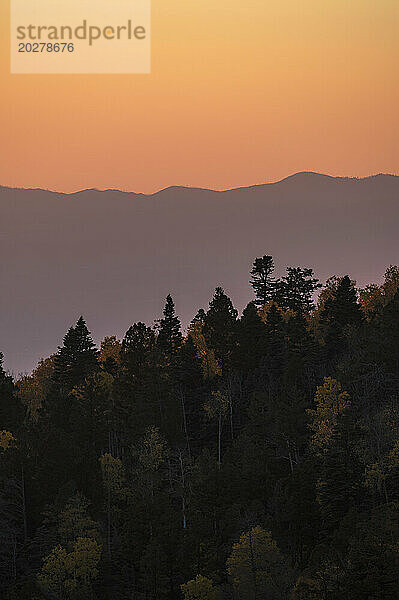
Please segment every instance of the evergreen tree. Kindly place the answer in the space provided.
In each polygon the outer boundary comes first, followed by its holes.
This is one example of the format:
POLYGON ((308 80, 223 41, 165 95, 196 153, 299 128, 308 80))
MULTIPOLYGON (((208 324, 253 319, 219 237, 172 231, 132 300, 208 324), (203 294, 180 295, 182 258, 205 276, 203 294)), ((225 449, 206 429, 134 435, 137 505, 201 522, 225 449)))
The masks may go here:
POLYGON ((132 325, 126 333, 122 343, 120 358, 122 372, 131 383, 139 381, 145 374, 146 368, 153 363, 155 356, 155 335, 153 330, 140 321, 132 325))
POLYGON ((175 306, 173 301, 171 295, 167 295, 166 304, 163 313, 164 317, 159 322, 159 329, 157 341, 159 347, 164 356, 171 357, 178 351, 182 343, 182 338, 180 321, 175 312, 175 306))
POLYGON ((259 306, 263 306, 275 297, 276 285, 276 281, 272 276, 274 269, 274 262, 272 256, 264 255, 262 258, 255 258, 251 272, 252 277, 251 280, 251 285, 254 290, 256 298, 255 302, 259 306))
POLYGON ((145 600, 162 600, 167 598, 170 587, 170 582, 167 562, 167 558, 163 549, 157 540, 151 539, 148 544, 142 556, 141 561, 142 583, 145 600))
POLYGON ((24 413, 22 404, 16 396, 14 389, 13 381, 12 377, 6 374, 3 368, 3 355, 0 351, 0 429, 9 431, 15 434, 18 432, 23 420, 24 413))
POLYGON ((94 372, 98 368, 97 353, 96 349, 85 321, 82 316, 78 320, 75 327, 70 328, 64 338, 63 343, 55 357, 55 361, 54 380, 61 389, 68 392, 74 387, 83 384, 86 378, 94 372))
POLYGON ((176 375, 177 388, 176 393, 180 402, 182 430, 186 444, 190 456, 192 450, 197 450, 201 441, 202 405, 203 405, 204 387, 203 374, 201 361, 198 357, 196 348, 190 335, 189 335, 179 350, 178 361, 178 367, 176 375))
POLYGON ((350 325, 357 326, 362 323, 363 317, 360 306, 358 303, 356 291, 349 277, 345 275, 339 282, 336 290, 332 297, 326 300, 322 314, 324 319, 332 322, 342 330, 345 326, 350 325))
POLYGON ((288 319, 286 330, 288 345, 288 350, 287 377, 295 385, 300 385, 308 391, 309 395, 311 395, 319 375, 318 368, 318 363, 321 359, 320 345, 309 330, 308 322, 302 313, 296 313, 288 319))
POLYGON ((324 336, 328 351, 332 355, 343 351, 346 347, 345 332, 348 327, 358 328, 362 324, 363 318, 363 314, 357 300, 357 296, 356 291, 349 277, 345 276, 340 280, 334 293, 325 302, 320 315, 320 323, 324 336))
POLYGON ((315 291, 321 287, 318 279, 314 277, 313 270, 309 268, 291 267, 287 267, 287 275, 281 279, 278 284, 275 297, 276 302, 280 307, 300 313, 309 313, 314 307, 313 298, 315 291))
POLYGON ((362 483, 364 468, 359 451, 360 430, 349 408, 338 415, 336 426, 322 458, 321 474, 317 487, 319 503, 325 531, 330 532, 339 525, 341 521, 350 510, 362 510, 367 500, 362 483))
POLYGON ((346 559, 346 568, 342 583, 344 596, 350 600, 362 600, 366 598, 378 600, 396 600, 399 588, 399 546, 392 541, 399 539, 399 523, 397 507, 387 507, 382 510, 378 508, 366 517, 360 518, 349 541, 346 559))
POLYGON ((237 331, 237 344, 234 363, 236 368, 240 371, 245 373, 259 366, 260 362, 266 351, 266 327, 258 313, 255 303, 251 301, 244 310, 241 318, 238 324, 237 331))
POLYGON ((268 311, 266 321, 266 335, 267 345, 264 366, 267 370, 272 387, 279 382, 284 369, 286 354, 285 324, 281 312, 277 306, 273 303, 268 311))
POLYGON ((120 424, 120 429, 124 432, 124 436, 139 435, 141 428, 151 425, 151 416, 155 406, 159 407, 156 424, 159 425, 159 420, 164 418, 164 412, 163 397, 158 394, 159 377, 158 368, 158 356, 155 333, 141 321, 132 325, 128 330, 122 342, 120 357, 120 367, 115 387, 117 405, 120 409, 120 414, 124 414, 124 419, 120 424))
MULTIPOLYGON (((392 373, 399 374, 399 289, 383 309, 380 317, 377 322, 378 340, 379 344, 377 350, 377 358, 383 358, 388 371, 392 373)), ((375 342, 372 344, 375 346, 375 342)))
POLYGON ((222 364, 222 372, 228 364, 234 347, 237 319, 238 314, 230 299, 224 292, 222 288, 217 287, 213 298, 209 305, 209 310, 207 311, 203 331, 206 340, 209 347, 215 352, 216 358, 222 364))

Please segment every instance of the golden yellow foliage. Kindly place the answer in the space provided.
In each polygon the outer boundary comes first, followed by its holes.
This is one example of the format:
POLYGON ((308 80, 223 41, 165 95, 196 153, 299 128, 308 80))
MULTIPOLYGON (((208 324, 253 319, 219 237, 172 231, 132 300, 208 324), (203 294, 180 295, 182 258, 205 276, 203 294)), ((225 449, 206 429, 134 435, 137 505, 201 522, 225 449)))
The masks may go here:
POLYGON ((122 494, 124 491, 125 475, 122 462, 119 458, 115 458, 110 454, 105 454, 100 457, 100 463, 105 487, 113 494, 122 494))
POLYGON ((192 323, 188 332, 191 337, 196 348, 198 357, 201 361, 205 377, 211 378, 222 374, 221 366, 216 358, 213 350, 208 348, 202 330, 203 324, 199 321, 192 323))
POLYGON ((359 291, 359 297, 360 305, 362 309, 367 316, 377 310, 384 305, 384 297, 382 287, 372 284, 359 291))
POLYGON ((325 450, 328 446, 333 436, 339 415, 350 407, 350 397, 348 393, 342 390, 341 384, 336 380, 328 376, 324 381, 323 385, 318 387, 315 396, 316 410, 307 410, 308 414, 314 419, 310 427, 313 432, 312 442, 315 447, 320 450, 325 450))
POLYGON ((284 597, 286 586, 291 587, 291 575, 289 567, 279 550, 269 531, 265 531, 259 525, 240 536, 239 542, 233 545, 232 553, 227 561, 227 569, 232 582, 234 591, 241 600, 252 600, 257 592, 259 598, 265 598, 279 594, 284 597))
POLYGON ((322 586, 320 581, 309 577, 300 576, 297 581, 295 586, 292 592, 292 596, 293 600, 321 600, 325 597, 322 594, 322 586))
POLYGON ((197 575, 195 579, 190 581, 180 586, 184 595, 184 600, 217 600, 218 594, 218 590, 214 586, 212 580, 208 579, 208 578, 201 575, 197 575))
POLYGON ((26 409, 27 417, 33 421, 37 422, 42 404, 50 388, 54 366, 54 355, 44 360, 41 360, 38 366, 30 376, 24 376, 16 382, 16 391, 17 395, 26 409))
POLYGON ((5 430, 1 430, 3 431, 0 431, 0 449, 4 450, 5 451, 11 448, 16 446, 16 439, 11 432, 5 430))
POLYGON ((49 555, 45 558, 38 580, 43 589, 60 597, 65 598, 71 598, 75 590, 83 591, 85 589, 89 590, 92 582, 98 577, 98 566, 100 561, 102 549, 100 544, 95 540, 91 538, 78 538, 75 543, 72 551, 68 553, 66 549, 59 545, 53 549, 49 555))
POLYGON ((70 549, 77 538, 91 538, 99 540, 99 536, 98 527, 95 521, 94 522, 88 513, 89 503, 82 495, 78 494, 69 500, 64 509, 59 516, 58 533, 62 543, 66 545, 70 549))
POLYGON ((229 400, 227 396, 218 391, 211 393, 211 398, 204 406, 204 410, 208 419, 212 420, 213 418, 226 415, 229 405, 229 400))
POLYGON ((121 343, 116 336, 107 336, 101 343, 100 350, 98 356, 98 361, 103 364, 108 358, 112 358, 116 363, 120 363, 119 362, 121 347, 121 343))
POLYGON ((272 300, 265 304, 258 310, 258 314, 261 318, 264 324, 267 320, 268 314, 272 306, 275 306, 283 319, 286 323, 292 317, 296 315, 295 311, 289 309, 285 310, 280 307, 275 301, 272 300))
POLYGON ((380 286, 373 284, 368 285, 367 287, 359 291, 359 298, 361 306, 367 316, 374 311, 377 311, 390 302, 399 288, 399 266, 392 265, 386 270, 384 283, 380 286))
POLYGON ((391 265, 385 272, 385 280, 382 287, 384 292, 385 302, 389 302, 394 296, 399 288, 399 267, 395 265, 391 265))
POLYGON ((399 441, 397 441, 387 455, 382 457, 380 460, 368 466, 366 470, 365 479, 365 484, 367 487, 381 489, 384 485, 385 481, 392 471, 399 466, 399 441))
POLYGON ((166 444, 160 433, 159 428, 155 427, 151 427, 146 434, 138 454, 138 459, 145 471, 157 471, 165 461, 166 457, 166 444))

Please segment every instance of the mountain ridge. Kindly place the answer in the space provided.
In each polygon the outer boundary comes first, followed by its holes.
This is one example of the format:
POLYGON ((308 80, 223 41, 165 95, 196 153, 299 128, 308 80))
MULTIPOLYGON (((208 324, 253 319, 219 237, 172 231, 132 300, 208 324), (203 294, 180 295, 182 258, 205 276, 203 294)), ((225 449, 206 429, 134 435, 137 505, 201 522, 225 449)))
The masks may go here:
POLYGON ((107 188, 103 189, 95 188, 84 188, 71 192, 66 192, 41 188, 30 188, 7 186, 0 185, 0 191, 13 191, 42 192, 65 196, 72 196, 88 192, 107 193, 117 193, 129 195, 149 197, 155 196, 164 192, 179 190, 213 192, 217 194, 222 194, 230 192, 249 190, 288 183, 294 182, 307 177, 327 181, 332 181, 349 183, 350 182, 354 183, 375 180, 379 178, 383 178, 399 180, 399 175, 391 173, 378 173, 362 177, 342 176, 334 176, 323 173, 308 171, 299 171, 276 181, 228 188, 219 190, 210 188, 184 185, 175 185, 167 186, 156 191, 148 193, 114 188, 107 188))
POLYGON ((55 352, 67 330, 83 313, 98 343, 106 334, 122 336, 134 321, 151 323, 155 315, 161 317, 165 297, 171 292, 184 326, 191 321, 193 307, 206 308, 216 286, 223 286, 237 308, 241 310, 253 296, 249 284, 249 271, 255 257, 270 253, 276 260, 276 275, 282 276, 286 266, 311 267, 322 282, 332 275, 349 275, 362 287, 371 282, 380 282, 387 267, 399 262, 399 242, 397 232, 399 212, 399 176, 376 175, 365 178, 340 178, 307 172, 294 175, 279 182, 221 191, 182 187, 171 187, 149 195, 117 191, 84 190, 73 194, 2 187, 0 194, 0 279, 2 283, 0 298, 0 351, 4 353, 6 367, 16 372, 31 370, 39 359, 55 352))

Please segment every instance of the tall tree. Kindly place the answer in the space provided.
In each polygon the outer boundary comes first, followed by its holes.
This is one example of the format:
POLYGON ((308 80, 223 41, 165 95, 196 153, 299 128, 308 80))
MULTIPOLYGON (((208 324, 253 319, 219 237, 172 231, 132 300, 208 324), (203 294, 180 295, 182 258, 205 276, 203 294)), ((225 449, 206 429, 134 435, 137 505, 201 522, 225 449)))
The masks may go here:
POLYGON ((24 412, 22 404, 15 394, 13 380, 11 376, 7 375, 3 368, 3 355, 0 351, 0 425, 1 429, 5 429, 10 431, 15 434, 17 433, 22 422, 24 412))
POLYGON ((288 600, 290 587, 292 586, 292 574, 288 564, 270 533, 259 526, 251 528, 248 532, 241 535, 239 542, 233 545, 232 553, 227 561, 228 571, 233 583, 233 587, 238 597, 243 600, 262 600, 266 598, 272 600, 288 600))
POLYGON ((61 389, 68 392, 74 387, 82 384, 86 378, 94 372, 98 368, 97 355, 97 351, 85 321, 82 316, 78 320, 75 327, 70 328, 64 338, 63 343, 55 357, 55 362, 54 379, 61 389))
POLYGON ((155 345, 155 335, 153 330, 141 322, 133 324, 126 333, 122 343, 120 359, 122 370, 128 373, 129 377, 134 379, 139 379, 154 357, 155 345))
POLYGON ((249 370, 256 368, 259 364, 266 351, 266 327, 258 313, 255 303, 251 301, 244 310, 241 318, 238 324, 237 331, 237 346, 235 352, 235 360, 234 362, 236 369, 247 374, 249 370))
POLYGON ((164 420, 164 412, 163 397, 157 394, 158 378, 157 366, 158 362, 158 354, 154 330, 139 322, 132 325, 128 330, 122 342, 119 375, 116 382, 117 401, 121 414, 125 411, 125 420, 120 424, 122 429, 128 437, 132 435, 140 435, 141 428, 150 425, 154 418, 151 414, 155 406, 159 407, 158 419, 164 420))
POLYGON ((345 332, 348 327, 359 327, 363 320, 363 314, 357 299, 357 294, 354 285, 348 275, 340 279, 335 291, 325 302, 320 314, 320 324, 328 350, 331 355, 338 353, 346 348, 345 332))
POLYGON ((252 277, 251 280, 251 285, 253 288, 255 293, 256 299, 255 301, 257 305, 262 306, 274 298, 276 289, 276 281, 272 276, 274 269, 274 262, 272 256, 268 255, 264 255, 263 257, 255 258, 251 272, 252 277))
POLYGON ((191 450, 198 447, 201 442, 201 434, 202 396, 204 392, 204 386, 202 365, 191 335, 188 335, 184 343, 179 351, 178 360, 178 367, 176 375, 176 392, 180 403, 182 428, 189 456, 191 456, 191 450))
POLYGON ((182 344, 182 338, 180 321, 175 312, 175 305, 170 294, 166 297, 166 302, 163 313, 163 317, 159 322, 159 329, 157 341, 160 349, 164 356, 169 357, 173 356, 178 351, 182 344))
POLYGON ((284 369, 286 355, 285 324, 281 312, 274 302, 270 307, 267 313, 265 328, 266 328, 266 338, 267 344, 264 365, 267 371, 269 378, 273 385, 279 381, 284 369))
POLYGON ((367 352, 369 362, 376 364, 381 364, 387 373, 386 379, 392 380, 392 376, 397 379, 399 371, 399 289, 371 322, 366 330, 367 352))
POLYGON ((318 279, 314 277, 313 270, 309 268, 291 267, 287 267, 287 275, 281 279, 278 284, 275 298, 278 305, 285 309, 292 310, 298 313, 308 313, 314 308, 313 297, 316 290, 322 287, 318 279))
POLYGON ((238 312, 234 307, 229 297, 226 295, 221 287, 217 287, 213 298, 209 305, 209 309, 207 312, 203 331, 206 340, 210 348, 214 350, 217 359, 222 366, 222 371, 228 365, 234 345, 238 312))

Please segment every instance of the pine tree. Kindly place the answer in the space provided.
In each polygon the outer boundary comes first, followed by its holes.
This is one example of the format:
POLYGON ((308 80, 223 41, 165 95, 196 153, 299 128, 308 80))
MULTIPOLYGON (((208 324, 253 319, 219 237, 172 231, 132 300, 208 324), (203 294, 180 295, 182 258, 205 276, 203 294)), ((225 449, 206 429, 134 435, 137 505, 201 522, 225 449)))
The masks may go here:
POLYGON ((14 389, 13 381, 12 377, 6 374, 3 368, 3 355, 0 351, 0 430, 6 430, 15 434, 18 432, 23 420, 24 413, 22 404, 16 396, 14 389))
POLYGON ((143 597, 147 600, 162 600, 167 598, 170 588, 170 584, 167 560, 164 550, 157 540, 151 538, 141 558, 140 566, 142 575, 141 580, 144 593, 143 597))
POLYGON ((175 306, 171 295, 169 294, 166 299, 166 304, 163 313, 164 317, 159 322, 159 331, 157 341, 159 347, 163 355, 170 358, 178 351, 182 344, 182 338, 180 321, 175 312, 175 306))
POLYGON ((296 313, 288 319, 286 328, 288 344, 288 359, 287 374, 294 384, 301 384, 310 394, 314 387, 318 373, 317 367, 317 363, 320 358, 320 346, 308 328, 308 323, 304 315, 300 313, 296 313))
POLYGON ((273 386, 279 381, 284 369, 286 355, 285 328, 285 324, 279 308, 273 303, 269 309, 267 314, 266 325, 266 338, 267 342, 265 360, 264 365, 268 372, 270 380, 273 386))
POLYGON ((83 384, 86 378, 97 370, 98 366, 96 349, 85 321, 81 315, 75 327, 71 327, 64 338, 63 345, 59 350, 55 357, 54 381, 65 391, 70 391, 76 386, 83 384))
POLYGON ((149 426, 153 420, 152 414, 157 402, 159 407, 159 412, 157 417, 163 420, 164 416, 163 398, 157 394, 159 375, 157 368, 158 362, 158 355, 154 330, 140 322, 132 325, 128 330, 122 342, 120 357, 120 367, 118 377, 116 381, 116 396, 117 404, 120 408, 120 414, 125 413, 125 418, 120 424, 121 431, 125 431, 126 436, 140 433, 141 427, 149 426))
POLYGON ((272 256, 268 255, 264 255, 262 258, 255 258, 251 272, 252 277, 251 280, 251 285, 254 290, 256 298, 255 303, 259 306, 263 306, 271 300, 274 299, 276 287, 276 281, 272 276, 274 269, 274 262, 272 256))
POLYGON ((341 329, 348 325, 358 326, 362 323, 363 317, 360 305, 358 304, 356 291, 348 275, 341 279, 333 296, 326 300, 322 316, 332 322, 341 329))
POLYGON ((342 352, 346 348, 345 331, 348 327, 358 328, 363 322, 363 314, 357 299, 356 291, 353 284, 348 276, 344 276, 339 282, 335 291, 325 302, 320 314, 320 324, 324 337, 328 352, 332 355, 342 352))
POLYGON ((361 600, 368 598, 375 600, 396 600, 398 596, 399 584, 399 546, 393 542, 399 538, 399 523, 397 505, 374 510, 371 515, 363 516, 355 526, 355 530, 349 541, 346 560, 347 566, 342 583, 340 598, 344 597, 350 600, 361 600))
POLYGON ((241 318, 238 324, 237 331, 237 345, 234 360, 235 367, 241 372, 246 373, 250 370, 258 367, 266 350, 266 327, 259 315, 254 302, 250 302, 244 310, 241 318))
POLYGON ((347 408, 337 416, 337 422, 322 458, 321 475, 317 485, 318 497, 325 531, 330 532, 337 527, 349 510, 361 510, 367 498, 362 484, 364 468, 359 451, 360 429, 353 416, 351 409, 347 408))
POLYGON ((238 312, 234 307, 229 297, 226 295, 221 287, 217 287, 213 298, 210 304, 207 312, 203 330, 208 346, 215 352, 215 356, 222 366, 222 372, 228 364, 234 345, 238 312))
POLYGON ((377 322, 377 327, 379 334, 379 347, 376 355, 383 358, 389 372, 399 374, 399 289, 388 304, 383 308, 381 316, 377 322))
POLYGON ((154 357, 155 347, 155 335, 153 330, 141 322, 133 324, 126 333, 122 343, 120 358, 122 370, 127 373, 130 378, 137 379, 144 373, 145 369, 154 357))
POLYGON ((179 350, 178 361, 178 366, 176 374, 176 380, 177 388, 176 393, 180 402, 182 430, 188 451, 190 456, 193 449, 198 449, 198 446, 201 442, 201 423, 204 386, 202 364, 191 336, 189 335, 179 350))
POLYGON ((309 268, 291 267, 287 267, 287 275, 280 280, 277 286, 275 298, 278 305, 282 308, 294 311, 298 313, 309 313, 314 307, 313 300, 313 296, 316 290, 322 287, 318 279, 314 277, 313 270, 309 268))

